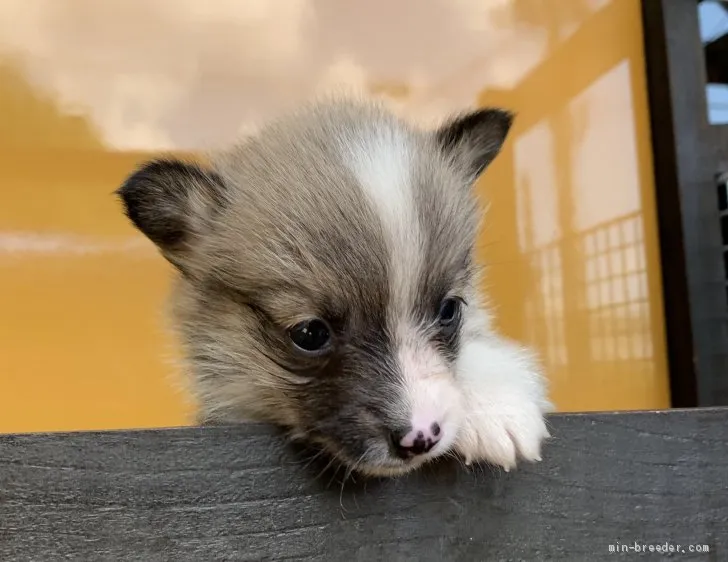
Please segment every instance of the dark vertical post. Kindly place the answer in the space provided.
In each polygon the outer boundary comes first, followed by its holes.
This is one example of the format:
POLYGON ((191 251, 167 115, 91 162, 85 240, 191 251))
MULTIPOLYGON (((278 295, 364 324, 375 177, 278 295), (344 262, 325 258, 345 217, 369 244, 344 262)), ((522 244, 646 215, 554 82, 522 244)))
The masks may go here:
POLYGON ((650 106, 658 221, 664 290, 665 313, 672 400, 675 407, 728 404, 727 380, 728 354, 728 302, 725 289, 726 277, 723 266, 723 252, 715 181, 718 165, 717 137, 707 119, 705 62, 699 32, 697 3, 693 0, 642 0, 646 61, 650 106))

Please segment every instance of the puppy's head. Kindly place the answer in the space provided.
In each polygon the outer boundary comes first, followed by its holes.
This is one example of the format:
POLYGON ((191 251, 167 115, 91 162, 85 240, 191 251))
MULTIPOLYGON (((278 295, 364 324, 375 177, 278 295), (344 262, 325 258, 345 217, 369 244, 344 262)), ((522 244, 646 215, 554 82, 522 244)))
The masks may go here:
POLYGON ((214 157, 208 167, 166 159, 147 163, 129 177, 119 191, 129 217, 158 247, 179 272, 172 299, 174 326, 181 335, 204 422, 230 422, 248 419, 267 420, 288 428, 293 435, 318 444, 351 467, 370 474, 391 475, 405 472, 451 449, 460 425, 463 395, 458 379, 459 350, 480 330, 482 313, 477 298, 473 250, 481 213, 472 192, 472 184, 500 150, 511 123, 510 113, 488 108, 454 118, 435 131, 414 129, 377 106, 350 102, 316 104, 272 123, 239 146, 214 157))

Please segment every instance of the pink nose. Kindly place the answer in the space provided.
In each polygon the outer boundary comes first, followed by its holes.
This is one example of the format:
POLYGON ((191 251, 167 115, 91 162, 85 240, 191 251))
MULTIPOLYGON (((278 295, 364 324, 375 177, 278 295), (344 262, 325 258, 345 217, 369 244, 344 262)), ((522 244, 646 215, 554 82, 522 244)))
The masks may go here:
POLYGON ((430 426, 419 426, 411 427, 407 432, 393 432, 391 438, 396 454, 401 458, 405 459, 424 454, 430 451, 442 437, 442 430, 440 426, 437 422, 433 422, 430 426))

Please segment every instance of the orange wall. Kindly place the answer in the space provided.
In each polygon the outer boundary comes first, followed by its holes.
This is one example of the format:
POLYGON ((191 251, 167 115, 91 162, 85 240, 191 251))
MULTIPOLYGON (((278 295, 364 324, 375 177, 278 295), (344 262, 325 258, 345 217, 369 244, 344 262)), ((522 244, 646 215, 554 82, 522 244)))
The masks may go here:
POLYGON ((171 271, 150 245, 128 225, 111 193, 137 162, 160 150, 194 151, 228 141, 269 115, 329 88, 352 87, 383 95, 403 114, 428 122, 470 104, 502 104, 519 112, 509 144, 479 187, 492 203, 479 251, 489 266, 488 284, 504 332, 534 344, 543 354, 559 410, 656 408, 669 406, 639 0, 471 1, 442 3, 408 0, 394 4, 378 0, 308 4, 305 0, 211 4, 133 0, 125 3, 41 3, 41 11, 13 1, 0 6, 0 192, 0 431, 18 431, 167 426, 190 423, 192 410, 173 362, 175 348, 162 329, 161 309, 171 271))

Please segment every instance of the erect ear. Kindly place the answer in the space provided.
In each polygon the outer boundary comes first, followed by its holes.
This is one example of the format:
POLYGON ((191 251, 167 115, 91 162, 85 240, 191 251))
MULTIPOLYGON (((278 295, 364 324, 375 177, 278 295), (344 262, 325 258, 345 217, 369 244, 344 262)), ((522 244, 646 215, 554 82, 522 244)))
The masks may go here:
POLYGON ((436 131, 436 139, 442 150, 470 179, 475 180, 486 168, 490 164, 500 151, 511 127, 514 117, 513 113, 502 109, 494 108, 484 108, 453 117, 436 131))
POLYGON ((219 175, 198 165, 173 159, 159 159, 145 163, 130 175, 116 192, 122 201, 127 215, 135 226, 160 248, 164 256, 180 268, 184 252, 189 249, 192 238, 202 233, 205 227, 205 221, 213 216, 225 203, 225 185, 219 175))

